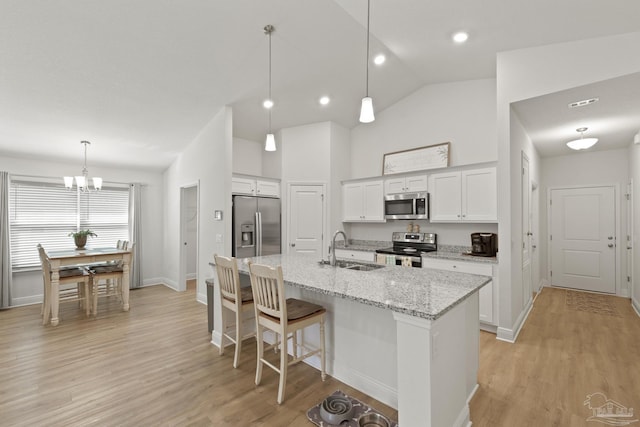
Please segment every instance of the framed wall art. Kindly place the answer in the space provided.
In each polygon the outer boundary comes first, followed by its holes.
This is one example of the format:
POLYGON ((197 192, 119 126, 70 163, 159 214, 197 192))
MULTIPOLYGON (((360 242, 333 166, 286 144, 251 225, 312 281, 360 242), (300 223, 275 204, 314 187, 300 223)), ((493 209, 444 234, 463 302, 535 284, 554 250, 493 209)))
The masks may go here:
POLYGON ((412 149, 383 154, 383 169, 382 174, 387 175, 445 167, 449 166, 449 160, 450 142, 438 144, 412 149))

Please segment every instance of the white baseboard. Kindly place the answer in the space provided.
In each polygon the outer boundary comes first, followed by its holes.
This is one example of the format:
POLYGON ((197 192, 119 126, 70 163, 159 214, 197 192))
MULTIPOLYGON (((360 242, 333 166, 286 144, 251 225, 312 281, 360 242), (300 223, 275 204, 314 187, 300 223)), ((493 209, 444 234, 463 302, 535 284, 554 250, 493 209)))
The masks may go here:
POLYGON ((482 330, 490 333, 497 334, 497 326, 495 325, 487 324, 480 322, 480 330, 482 330))
POLYGON ((166 286, 176 291, 178 291, 178 283, 168 278, 163 278, 159 279, 159 281, 166 286))
POLYGON ((197 273, 188 273, 186 276, 186 280, 190 280, 197 279, 197 273))
POLYGON ((631 301, 632 306, 638 316, 640 316, 640 302, 639 302, 634 298, 632 298, 631 301))
POLYGON ((143 280, 142 287, 147 286, 159 284, 165 284, 167 279, 160 277, 156 277, 154 278, 148 278, 143 280))
POLYGON ((201 303, 202 304, 207 305, 207 295, 205 294, 198 293, 196 297, 197 302, 201 303))
POLYGON ((533 307, 532 300, 529 300, 527 307, 521 312, 512 329, 500 327, 497 328, 497 335, 496 339, 507 342, 511 343, 515 343, 518 335, 522 328, 530 312, 533 307))

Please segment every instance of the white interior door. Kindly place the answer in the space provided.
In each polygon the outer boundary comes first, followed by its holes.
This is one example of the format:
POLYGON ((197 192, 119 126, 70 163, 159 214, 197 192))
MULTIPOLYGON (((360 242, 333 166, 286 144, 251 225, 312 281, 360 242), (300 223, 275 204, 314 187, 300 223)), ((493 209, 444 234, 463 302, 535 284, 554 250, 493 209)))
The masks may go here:
POLYGON ((634 295, 634 269, 633 260, 634 258, 632 236, 634 235, 634 224, 633 217, 634 219, 633 200, 633 180, 631 180, 627 188, 627 230, 626 243, 627 265, 627 279, 630 295, 634 295))
POLYGON ((322 251, 323 247, 324 211, 324 185, 291 185, 290 189, 289 218, 289 228, 288 232, 289 240, 289 253, 295 253, 316 254, 320 260, 323 255, 322 251))
POLYGON ((531 187, 529 160, 523 151, 522 156, 521 196, 522 208, 522 272, 523 294, 523 307, 527 305, 532 297, 531 274, 531 238, 532 234, 531 196, 531 187))
POLYGON ((616 277, 615 272, 616 262, 615 189, 611 187, 586 187, 588 188, 556 189, 551 191, 550 257, 551 273, 550 277, 552 286, 557 286, 599 292, 616 293, 616 277))

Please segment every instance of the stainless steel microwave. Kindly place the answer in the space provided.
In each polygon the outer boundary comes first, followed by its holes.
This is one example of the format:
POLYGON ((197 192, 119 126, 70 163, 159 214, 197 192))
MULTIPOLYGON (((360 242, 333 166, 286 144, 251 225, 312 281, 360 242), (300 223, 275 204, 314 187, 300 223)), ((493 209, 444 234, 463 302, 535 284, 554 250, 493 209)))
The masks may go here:
POLYGON ((385 218, 390 219, 429 219, 429 200, 428 193, 423 192, 396 194, 385 196, 385 218))

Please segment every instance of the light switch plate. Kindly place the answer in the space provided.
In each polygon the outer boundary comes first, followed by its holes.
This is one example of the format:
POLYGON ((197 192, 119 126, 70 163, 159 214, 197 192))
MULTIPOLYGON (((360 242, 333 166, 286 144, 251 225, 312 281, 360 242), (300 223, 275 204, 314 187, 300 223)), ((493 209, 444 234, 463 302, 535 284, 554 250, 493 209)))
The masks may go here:
POLYGON ((223 211, 221 210, 215 210, 214 213, 214 219, 217 221, 221 221, 223 218, 223 211))

